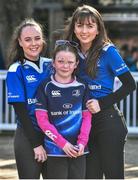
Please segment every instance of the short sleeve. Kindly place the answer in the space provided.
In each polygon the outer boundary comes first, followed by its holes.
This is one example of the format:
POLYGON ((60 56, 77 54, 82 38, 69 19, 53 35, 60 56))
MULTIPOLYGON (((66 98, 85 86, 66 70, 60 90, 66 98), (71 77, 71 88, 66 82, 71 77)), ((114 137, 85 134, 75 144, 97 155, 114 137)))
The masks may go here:
POLYGON ((11 104, 15 102, 25 102, 25 94, 24 89, 23 78, 21 78, 21 72, 18 67, 17 69, 16 67, 16 69, 11 67, 8 72, 7 75, 6 79, 7 89, 8 99, 8 103, 12 103, 11 104))
POLYGON ((113 75, 118 76, 128 71, 129 71, 129 69, 119 53, 115 47, 112 46, 108 48, 106 52, 106 57, 107 65, 108 63, 110 70, 115 74, 113 75))

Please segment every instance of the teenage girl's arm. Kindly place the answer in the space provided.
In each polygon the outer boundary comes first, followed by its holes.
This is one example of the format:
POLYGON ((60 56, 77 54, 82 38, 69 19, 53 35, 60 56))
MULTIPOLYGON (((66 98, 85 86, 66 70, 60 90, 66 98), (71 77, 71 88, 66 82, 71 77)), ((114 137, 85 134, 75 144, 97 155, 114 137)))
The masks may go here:
POLYGON ((13 103, 13 105, 15 112, 20 119, 21 123, 22 123, 23 129, 33 148, 35 156, 35 159, 37 159, 37 161, 41 161, 44 162, 47 158, 46 152, 43 147, 42 145, 43 143, 43 139, 44 135, 41 132, 35 131, 31 120, 27 112, 28 112, 26 107, 25 103, 21 102, 15 102, 17 103, 13 103))
POLYGON ((125 97, 136 89, 136 84, 134 80, 134 79, 129 71, 127 72, 126 72, 118 76, 118 77, 122 84, 120 88, 114 92, 98 100, 94 99, 92 99, 88 101, 87 102, 87 106, 89 110, 93 113, 96 113, 111 106, 112 105, 119 102, 121 99, 125 98, 125 97))

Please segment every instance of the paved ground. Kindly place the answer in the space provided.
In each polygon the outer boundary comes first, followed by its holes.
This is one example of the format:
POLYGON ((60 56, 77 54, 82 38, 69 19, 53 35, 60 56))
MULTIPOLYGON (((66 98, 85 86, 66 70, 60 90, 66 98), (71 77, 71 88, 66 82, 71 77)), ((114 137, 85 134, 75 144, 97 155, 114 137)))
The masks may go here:
MULTIPOLYGON (((14 157, 13 152, 13 135, 4 136, 0 134, 0 180, 5 179, 11 179, 13 180, 18 179, 16 169, 14 157)), ((129 138, 126 144, 125 151, 125 178, 128 179, 134 180, 138 179, 138 138, 129 138)))

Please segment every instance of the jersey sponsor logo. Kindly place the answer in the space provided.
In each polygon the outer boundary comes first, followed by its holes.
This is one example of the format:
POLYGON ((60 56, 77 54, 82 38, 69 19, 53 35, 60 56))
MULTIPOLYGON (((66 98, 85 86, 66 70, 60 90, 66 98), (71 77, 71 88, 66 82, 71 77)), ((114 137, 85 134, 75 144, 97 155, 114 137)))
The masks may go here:
POLYGON ((11 95, 13 94, 9 92, 8 94, 8 98, 19 98, 21 96, 17 95, 11 95))
POLYGON ((70 103, 65 103, 67 104, 63 104, 63 108, 65 109, 69 109, 72 108, 73 105, 70 103))
POLYGON ((61 97, 61 94, 60 90, 52 90, 51 95, 52 93, 52 97, 61 97))
POLYGON ((120 68, 116 69, 116 72, 118 72, 126 68, 128 66, 124 63, 122 63, 120 68))
POLYGON ((27 99, 29 105, 30 104, 34 104, 38 101, 37 100, 36 98, 32 99, 27 99))
POLYGON ((77 110, 73 110, 68 109, 61 111, 56 111, 58 112, 54 111, 56 112, 51 112, 49 113, 53 116, 61 116, 64 115, 62 116, 69 115, 76 115, 80 114, 81 116, 81 111, 82 113, 81 109, 77 110))
POLYGON ((27 76, 26 77, 26 78, 29 83, 32 82, 33 82, 37 81, 36 77, 33 75, 29 75, 27 76))
POLYGON ((50 112, 52 116, 58 116, 62 115, 62 112, 61 111, 55 112, 51 112, 53 111, 50 112))
POLYGON ((101 89, 101 85, 88 85, 89 89, 92 90, 101 89))
POLYGON ((45 133, 48 137, 54 141, 56 138, 57 140, 57 136, 53 134, 50 130, 46 130, 45 133))
POLYGON ((76 97, 80 96, 80 90, 78 89, 72 91, 72 96, 76 96, 76 97))

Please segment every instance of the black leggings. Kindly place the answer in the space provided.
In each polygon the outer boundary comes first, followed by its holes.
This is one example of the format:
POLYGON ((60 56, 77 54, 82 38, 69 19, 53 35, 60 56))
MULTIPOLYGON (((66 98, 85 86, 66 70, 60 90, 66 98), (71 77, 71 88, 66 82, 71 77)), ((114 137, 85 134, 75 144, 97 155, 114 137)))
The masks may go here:
POLYGON ((124 145, 126 140, 127 130, 124 118, 122 114, 118 109, 117 107, 112 107, 108 109, 100 112, 94 115, 93 114, 92 123, 92 128, 89 141, 89 147, 90 153, 87 157, 86 162, 86 178, 89 179, 102 179, 104 175, 105 179, 124 179, 124 145))
POLYGON ((34 154, 33 149, 30 144, 30 143, 26 137, 22 129, 20 128, 19 128, 16 130, 14 142, 14 146, 15 156, 18 173, 19 179, 39 179, 40 177, 41 172, 42 173, 43 178, 46 178, 46 163, 42 163, 38 162, 34 159, 34 154))

